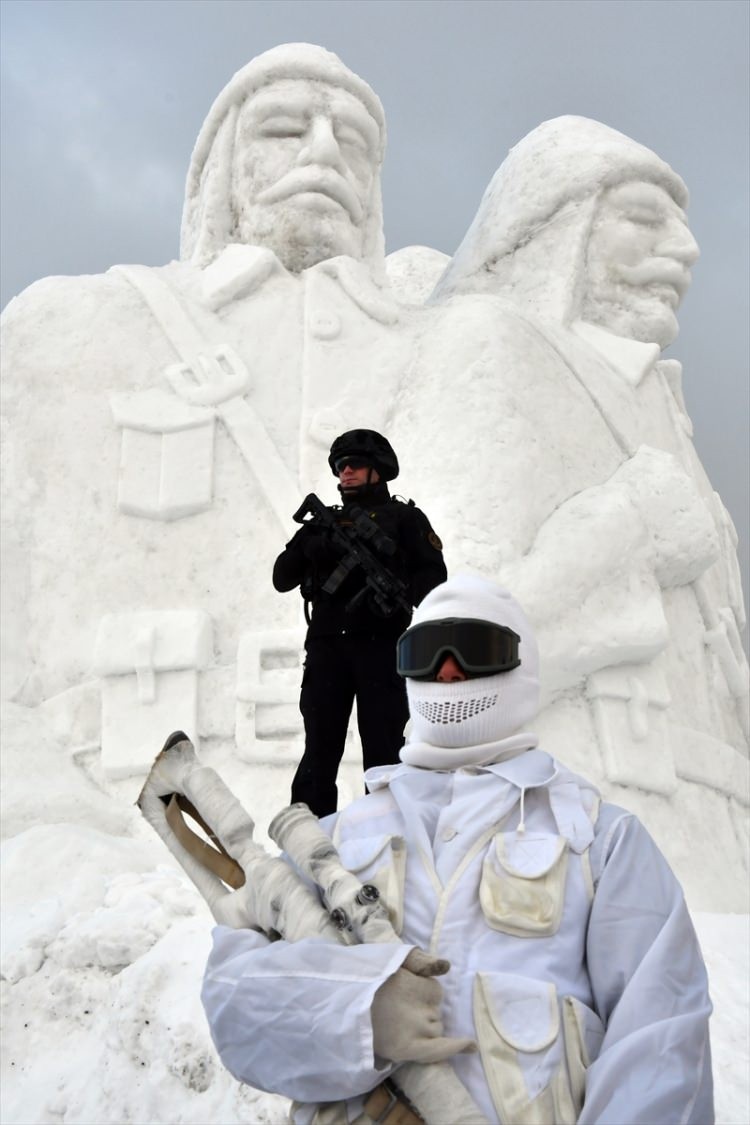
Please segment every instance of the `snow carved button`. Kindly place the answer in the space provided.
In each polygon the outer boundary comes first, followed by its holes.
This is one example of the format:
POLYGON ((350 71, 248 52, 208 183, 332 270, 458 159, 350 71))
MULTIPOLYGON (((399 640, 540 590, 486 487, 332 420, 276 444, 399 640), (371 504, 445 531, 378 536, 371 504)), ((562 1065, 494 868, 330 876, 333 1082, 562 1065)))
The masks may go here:
POLYGON ((336 314, 332 313, 319 312, 311 315, 308 321, 309 330, 314 337, 327 340, 336 338, 341 334, 341 320, 336 314))

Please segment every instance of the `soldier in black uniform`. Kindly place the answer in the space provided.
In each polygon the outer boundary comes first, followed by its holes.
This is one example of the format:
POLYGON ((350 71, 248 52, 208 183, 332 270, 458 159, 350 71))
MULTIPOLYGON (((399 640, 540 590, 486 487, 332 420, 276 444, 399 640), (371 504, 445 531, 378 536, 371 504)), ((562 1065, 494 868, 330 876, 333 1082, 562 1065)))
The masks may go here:
MULTIPOLYGON (((399 607, 385 616, 368 592, 353 608, 346 608, 366 582, 361 568, 355 567, 332 594, 322 589, 343 555, 343 549, 332 542, 330 530, 313 521, 304 523, 274 563, 273 585, 281 593, 299 586, 313 606, 305 644, 306 654, 300 700, 305 729, 305 751, 293 780, 291 801, 303 801, 320 817, 337 810, 337 776, 354 699, 357 703, 357 716, 365 769, 397 761, 408 713, 404 682, 396 673, 395 647, 398 637, 409 627, 411 612, 399 607)), ((398 460, 389 442, 376 431, 361 429, 346 432, 333 442, 328 461, 338 481, 343 506, 330 509, 343 527, 353 507, 362 509, 397 547, 394 553, 379 558, 407 586, 409 603, 416 606, 428 592, 447 578, 441 543, 424 514, 410 500, 407 504, 390 495, 387 483, 399 474, 398 460)), ((376 540, 367 544, 378 555, 376 540)))

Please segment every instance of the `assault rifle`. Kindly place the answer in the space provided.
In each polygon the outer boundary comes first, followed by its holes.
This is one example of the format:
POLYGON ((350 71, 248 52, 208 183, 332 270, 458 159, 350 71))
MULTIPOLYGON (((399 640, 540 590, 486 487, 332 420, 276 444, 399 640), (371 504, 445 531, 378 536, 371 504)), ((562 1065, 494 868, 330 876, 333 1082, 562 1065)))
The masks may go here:
POLYGON ((332 543, 343 551, 342 557, 321 588, 326 594, 333 594, 355 568, 360 567, 366 583, 346 604, 346 612, 352 612, 369 593, 376 608, 385 616, 391 616, 399 607, 411 614, 412 608, 406 583, 392 572, 373 551, 389 557, 395 555, 397 546, 367 514, 364 510, 356 506, 347 507, 346 522, 340 522, 335 513, 325 506, 315 493, 306 496, 293 518, 298 524, 318 526, 327 529, 332 543))

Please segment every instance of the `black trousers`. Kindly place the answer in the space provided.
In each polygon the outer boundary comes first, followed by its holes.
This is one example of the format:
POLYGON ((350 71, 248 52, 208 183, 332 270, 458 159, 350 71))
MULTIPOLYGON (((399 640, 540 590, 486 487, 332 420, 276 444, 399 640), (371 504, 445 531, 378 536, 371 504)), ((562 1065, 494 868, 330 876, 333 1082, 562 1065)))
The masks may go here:
POLYGON ((347 726, 356 697, 358 726, 362 744, 364 769, 397 761, 409 712, 404 682, 396 671, 396 638, 342 635, 309 639, 300 696, 300 707, 305 727, 305 750, 292 783, 291 802, 304 801, 316 815, 323 816, 337 809, 336 777, 344 750, 347 726))

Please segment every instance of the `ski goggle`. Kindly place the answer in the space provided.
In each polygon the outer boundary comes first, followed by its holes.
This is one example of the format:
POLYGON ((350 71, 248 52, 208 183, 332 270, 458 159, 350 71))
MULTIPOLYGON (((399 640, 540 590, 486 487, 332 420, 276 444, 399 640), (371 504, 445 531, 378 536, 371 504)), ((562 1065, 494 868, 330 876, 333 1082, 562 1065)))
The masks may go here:
POLYGON ((352 455, 350 456, 343 456, 337 459, 334 463, 334 467, 336 474, 340 474, 347 466, 354 470, 364 468, 368 468, 372 465, 371 461, 361 456, 352 455))
POLYGON ((401 635, 397 643, 397 670, 399 675, 414 679, 433 679, 447 655, 453 656, 468 678, 491 675, 512 670, 521 664, 518 652, 520 638, 512 629, 479 619, 450 618, 445 620, 428 621, 414 626, 401 635))

